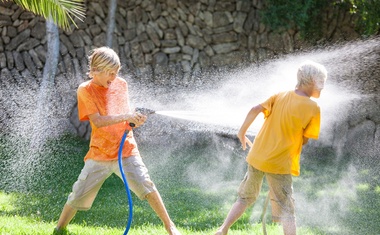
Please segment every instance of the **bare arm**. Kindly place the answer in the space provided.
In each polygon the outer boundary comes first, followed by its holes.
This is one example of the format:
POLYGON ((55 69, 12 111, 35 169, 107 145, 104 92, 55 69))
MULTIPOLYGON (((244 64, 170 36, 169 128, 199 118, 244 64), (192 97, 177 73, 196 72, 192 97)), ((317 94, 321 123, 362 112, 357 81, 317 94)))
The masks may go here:
POLYGON ((264 107, 263 107, 260 105, 256 105, 250 110, 245 119, 237 135, 242 145, 243 150, 247 149, 246 148, 246 144, 248 143, 251 147, 252 144, 246 136, 246 133, 250 125, 251 125, 258 115, 260 113, 263 111, 264 111, 264 107))
POLYGON ((141 125, 145 122, 147 117, 137 112, 136 113, 128 114, 115 115, 103 116, 98 113, 92 114, 88 116, 91 122, 98 128, 99 128, 127 121, 130 123, 134 123, 136 127, 140 126, 141 125))

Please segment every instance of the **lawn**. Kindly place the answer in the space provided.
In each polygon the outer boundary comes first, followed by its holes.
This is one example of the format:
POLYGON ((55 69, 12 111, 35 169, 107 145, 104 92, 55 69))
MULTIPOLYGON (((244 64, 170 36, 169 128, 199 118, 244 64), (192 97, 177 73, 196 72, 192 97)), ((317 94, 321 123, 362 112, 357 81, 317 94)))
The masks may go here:
MULTIPOLYGON (((207 133, 197 136, 184 134, 178 139, 158 137, 140 141, 139 147, 152 178, 156 184, 172 219, 183 234, 212 234, 222 222, 236 197, 236 189, 245 172, 244 152, 240 149, 236 140, 207 133)), ((0 168, 1 172, 0 199, 0 235, 51 234, 68 195, 83 165, 83 157, 88 148, 88 142, 73 136, 67 135, 57 139, 48 141, 41 152, 33 154, 22 146, 28 146, 27 141, 4 135, 0 137, 0 168)), ((298 234, 304 235, 341 234, 376 234, 379 229, 379 197, 380 193, 378 181, 373 181, 369 170, 356 173, 358 177, 352 186, 343 187, 340 179, 345 177, 344 165, 341 170, 336 170, 330 162, 319 162, 306 158, 305 164, 309 164, 314 167, 305 167, 304 176, 295 179, 295 191, 302 192, 295 194, 296 202, 303 206, 297 209, 298 227, 298 234), (344 205, 348 208, 341 208, 342 193, 337 194, 339 190, 346 190, 347 199, 344 205), (333 174, 335 180, 320 174, 321 166, 329 175, 333 174), (325 202, 325 198, 332 199, 325 202)), ((123 234, 128 217, 128 201, 122 181, 115 176, 111 176, 105 183, 99 193, 91 210, 84 212, 78 212, 68 228, 72 234, 110 234, 123 234)), ((132 226, 129 234, 141 235, 154 234, 165 234, 162 224, 146 202, 140 200, 133 195, 134 211, 132 226)), ((267 189, 265 185, 258 201, 233 227, 229 234, 235 235, 252 234, 262 234, 262 226, 260 218, 267 189)), ((282 234, 280 226, 271 223, 270 207, 266 218, 268 234, 282 234)))

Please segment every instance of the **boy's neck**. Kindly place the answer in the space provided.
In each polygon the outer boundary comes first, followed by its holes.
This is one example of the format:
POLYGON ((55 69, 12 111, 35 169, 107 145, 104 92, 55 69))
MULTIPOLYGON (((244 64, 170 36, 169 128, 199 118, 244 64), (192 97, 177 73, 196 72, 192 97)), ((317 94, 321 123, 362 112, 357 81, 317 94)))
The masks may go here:
POLYGON ((105 87, 98 81, 98 78, 97 80, 94 76, 92 79, 92 83, 93 83, 101 87, 105 87))
POLYGON ((300 88, 296 88, 295 91, 296 94, 302 96, 310 98, 311 96, 308 91, 309 90, 307 90, 300 88))

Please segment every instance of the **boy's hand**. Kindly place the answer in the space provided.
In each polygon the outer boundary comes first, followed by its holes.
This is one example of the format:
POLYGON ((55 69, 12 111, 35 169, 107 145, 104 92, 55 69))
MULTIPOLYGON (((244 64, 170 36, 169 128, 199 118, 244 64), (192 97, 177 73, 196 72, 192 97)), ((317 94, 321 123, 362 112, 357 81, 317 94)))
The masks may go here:
POLYGON ((135 126, 133 127, 138 127, 145 123, 145 122, 147 118, 147 116, 142 114, 138 112, 136 112, 130 115, 132 116, 129 119, 129 123, 133 123, 135 126))
POLYGON ((237 134, 239 135, 237 135, 242 145, 243 150, 247 149, 246 148, 247 143, 249 147, 252 147, 252 143, 246 136, 239 133, 237 134))

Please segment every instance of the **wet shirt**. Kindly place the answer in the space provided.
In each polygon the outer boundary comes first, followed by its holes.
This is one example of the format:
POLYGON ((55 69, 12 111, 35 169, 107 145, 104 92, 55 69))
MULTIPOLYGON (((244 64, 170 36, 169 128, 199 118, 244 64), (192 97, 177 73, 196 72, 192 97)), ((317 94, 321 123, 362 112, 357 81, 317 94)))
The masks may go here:
MULTIPOLYGON (((97 113, 103 116, 124 114, 129 111, 128 92, 127 82, 121 78, 117 77, 107 88, 97 85, 90 80, 85 82, 80 85, 77 91, 78 105, 78 112, 79 120, 84 121, 89 120, 89 115, 97 113)), ((120 145, 122 137, 126 129, 131 129, 127 122, 120 123, 98 128, 90 121, 91 128, 92 128, 90 144, 90 148, 84 159, 84 160, 91 159, 103 161, 117 160, 120 145)), ((133 156, 139 156, 139 152, 132 131, 130 131, 125 141, 123 149, 123 157, 133 156)))
POLYGON ((274 95, 260 105, 264 107, 264 115, 266 119, 255 139, 252 147, 247 157, 247 162, 255 168, 264 172, 276 174, 291 174, 297 177, 300 173, 300 156, 302 148, 303 136, 309 138, 318 139, 320 130, 320 109, 316 102, 307 97, 298 95, 293 91, 288 91, 274 95))

